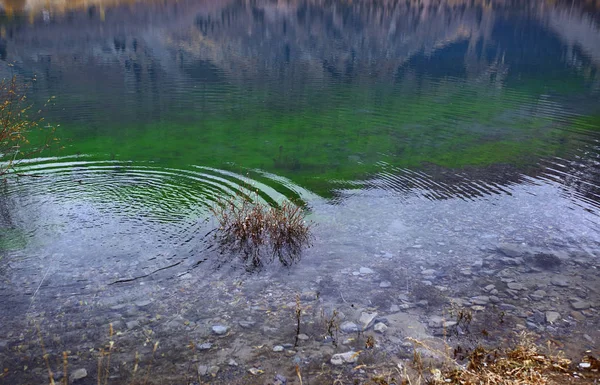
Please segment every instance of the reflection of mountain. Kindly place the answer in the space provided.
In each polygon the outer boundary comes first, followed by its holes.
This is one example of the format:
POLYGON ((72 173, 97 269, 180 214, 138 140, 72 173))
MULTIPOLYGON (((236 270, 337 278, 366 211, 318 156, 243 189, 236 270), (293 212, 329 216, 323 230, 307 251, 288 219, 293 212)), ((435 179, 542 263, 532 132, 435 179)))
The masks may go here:
MULTIPOLYGON (((295 85, 309 83, 325 87, 329 79, 360 83, 402 81, 406 76, 455 77, 493 81, 501 84, 512 75, 519 79, 522 73, 561 72, 577 73, 598 85, 600 61, 600 31, 593 14, 576 8, 540 3, 520 5, 516 4, 434 0, 422 2, 384 1, 379 2, 269 1, 232 0, 217 2, 208 0, 167 2, 103 1, 54 3, 44 15, 40 10, 46 2, 10 0, 3 3, 5 9, 30 9, 34 14, 31 22, 7 23, 0 47, 0 58, 16 62, 17 69, 25 74, 37 73, 40 84, 47 83, 48 93, 57 93, 62 89, 119 93, 126 99, 128 93, 145 94, 159 83, 166 81, 175 87, 192 82, 205 84, 226 79, 237 84, 291 88, 295 85)), ((160 109, 164 102, 155 99, 149 102, 160 109)))

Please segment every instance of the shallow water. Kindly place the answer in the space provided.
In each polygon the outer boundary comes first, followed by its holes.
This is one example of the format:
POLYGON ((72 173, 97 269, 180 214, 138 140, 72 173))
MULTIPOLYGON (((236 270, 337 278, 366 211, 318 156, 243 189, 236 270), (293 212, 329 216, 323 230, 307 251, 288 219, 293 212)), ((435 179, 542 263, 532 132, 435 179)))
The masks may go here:
MULTIPOLYGON (((153 341, 161 341, 156 371, 165 378, 197 379, 198 365, 219 366, 220 372, 203 380, 247 383, 266 380, 246 373, 252 365, 293 378, 295 364, 318 380, 318 366, 337 352, 363 348, 361 338, 342 344, 353 333, 340 333, 337 346, 325 336, 324 317, 337 309, 343 319, 357 322, 362 312, 375 312, 390 329, 380 335, 373 355, 384 354, 386 362, 412 357, 406 336, 433 340, 441 334, 434 317, 452 318, 450 304, 474 311, 473 333, 457 333, 452 343, 469 345, 475 337, 489 343, 506 338, 511 330, 525 329, 559 342, 573 358, 599 345, 597 271, 599 244, 600 16, 592 3, 533 2, 526 5, 470 2, 346 2, 190 1, 170 2, 92 2, 51 6, 33 1, 3 3, 0 45, 1 74, 35 79, 28 98, 37 106, 56 96, 42 111, 47 121, 57 125, 63 147, 20 162, 19 170, 29 175, 3 184, 0 205, 0 296, 4 336, 0 336, 0 360, 9 371, 0 379, 12 384, 46 379, 39 336, 52 355, 70 349, 73 368, 87 368, 89 382, 95 384, 97 349, 107 342, 109 322, 118 330, 114 384, 128 380, 138 348, 148 360, 153 341), (211 208, 219 199, 241 193, 248 185, 272 205, 288 199, 306 204, 315 236, 299 263, 289 268, 269 264, 259 271, 248 271, 238 259, 223 258, 215 246, 211 208), (310 339, 281 353, 271 352, 273 345, 294 343, 295 294, 302 293, 303 331, 310 339), (214 335, 210 328, 219 323, 231 328, 225 336, 214 335), (499 331, 485 338, 475 332, 485 326, 499 331), (560 320, 548 322, 547 311, 558 311, 560 320), (198 349, 205 341, 214 344, 207 351, 198 349)), ((333 366, 329 375, 367 376, 333 366)))

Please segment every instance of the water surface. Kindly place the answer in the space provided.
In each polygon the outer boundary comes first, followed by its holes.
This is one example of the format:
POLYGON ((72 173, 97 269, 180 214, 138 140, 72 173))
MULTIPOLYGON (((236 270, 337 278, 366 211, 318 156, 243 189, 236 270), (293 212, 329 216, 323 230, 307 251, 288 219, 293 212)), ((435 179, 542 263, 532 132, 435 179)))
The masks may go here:
MULTIPOLYGON (((45 377, 45 373, 23 371, 22 359, 9 354, 25 343, 31 348, 30 368, 41 358, 35 323, 55 339, 46 344, 53 353, 68 349, 82 352, 82 367, 106 338, 107 324, 112 321, 123 334, 121 345, 132 354, 139 340, 165 339, 163 374, 178 373, 193 353, 184 349, 189 342, 217 341, 221 354, 205 361, 238 379, 249 362, 275 360, 250 346, 294 342, 289 323, 296 292, 319 292, 318 300, 305 294, 316 325, 320 310, 340 309, 350 321, 367 308, 387 317, 392 330, 380 338, 383 351, 402 358, 407 324, 429 326, 429 316, 443 313, 450 300, 472 307, 471 296, 488 295, 482 288, 494 283, 499 293, 482 314, 497 306, 513 316, 510 324, 581 347, 596 348, 598 289, 594 276, 599 251, 600 16, 592 2, 489 2, 188 1, 101 1, 56 5, 33 1, 4 1, 0 24, 1 75, 34 80, 28 99, 38 107, 53 95, 56 99, 42 110, 47 121, 59 126, 62 148, 22 162, 19 168, 30 175, 3 185, 0 226, 2 322, 9 331, 0 344, 12 384, 45 377), (306 204, 314 227, 313 246, 288 270, 275 265, 250 274, 237 261, 225 260, 215 251, 210 208, 217 200, 236 195, 250 184, 264 201, 274 204, 288 199, 306 204), (539 268, 534 261, 538 253, 557 255, 563 265, 559 270, 539 268), (210 327, 219 322, 232 326, 228 337, 212 337, 210 327), (542 316, 548 309, 560 311, 563 322, 547 325, 542 316), (572 297, 591 302, 591 307, 573 315, 572 297), (507 283, 525 283, 524 291, 507 289, 507 283), (511 247, 524 259, 506 260, 511 247), (399 313, 389 310, 402 303, 411 305, 399 313), (568 279, 567 287, 553 284, 557 277, 568 279), (374 270, 373 274, 360 274, 361 266, 374 270), (226 366, 232 356, 241 366, 226 366)), ((272 370, 293 370, 294 365, 327 361, 335 349, 321 343, 317 326, 306 329, 313 344, 287 359, 276 359, 272 370)))

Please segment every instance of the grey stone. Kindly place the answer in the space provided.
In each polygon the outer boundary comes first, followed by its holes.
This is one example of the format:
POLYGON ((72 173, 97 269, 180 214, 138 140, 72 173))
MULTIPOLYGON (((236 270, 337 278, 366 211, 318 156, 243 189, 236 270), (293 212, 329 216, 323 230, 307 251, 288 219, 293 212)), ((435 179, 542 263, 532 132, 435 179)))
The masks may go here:
POLYGON ((206 343, 203 343, 198 346, 198 350, 208 350, 212 347, 212 343, 208 342, 204 342, 206 343))
POLYGON ((489 285, 487 285, 484 289, 484 291, 489 292, 494 289, 495 289, 495 285, 491 284, 489 285))
POLYGON ((391 282, 387 281, 382 281, 379 286, 381 288, 387 288, 391 287, 391 282))
POLYGON ((588 302, 584 301, 576 301, 571 304, 574 309, 577 310, 585 310, 590 308, 591 306, 592 305, 588 302))
POLYGON ((374 330, 379 333, 385 333, 385 332, 388 328, 384 323, 380 322, 374 325, 374 330))
POLYGON ((545 318, 546 322, 552 324, 555 322, 560 318, 560 314, 558 312, 552 311, 547 311, 545 314, 545 318))
POLYGON ((524 290, 524 286, 522 284, 513 282, 509 282, 507 285, 509 289, 514 290, 524 290))
POLYGON ((238 325, 239 324, 242 328, 249 328, 255 325, 255 323, 254 321, 242 320, 244 321, 239 321, 238 325))
POLYGON ((313 301, 318 299, 318 293, 314 291, 303 291, 301 295, 301 300, 306 301, 313 301))
POLYGON ((77 369, 70 374, 69 378, 70 382, 74 382, 84 378, 87 377, 88 374, 86 369, 82 368, 78 369, 77 369))
POLYGON ((360 318, 359 317, 359 322, 361 325, 363 331, 368 329, 378 314, 375 312, 362 312, 360 318))
POLYGON ((399 307, 402 310, 407 310, 415 307, 416 305, 412 303, 406 303, 399 305, 399 307))
POLYGON ((135 305, 139 308, 145 308, 152 304, 152 300, 143 300, 135 302, 135 305))
POLYGON ((471 299, 471 302, 476 305, 486 305, 489 303, 490 299, 488 296, 476 296, 471 299))
POLYGON ((223 335, 227 333, 229 329, 229 327, 222 325, 215 325, 211 327, 213 332, 214 333, 218 335, 223 335))
POLYGON ((349 321, 344 321, 340 326, 340 330, 345 333, 351 333, 358 332, 359 330, 358 326, 354 323, 349 321))
POLYGON ((514 258, 519 257, 524 253, 524 249, 521 245, 515 244, 505 244, 507 243, 499 245, 498 250, 501 253, 507 256, 508 257, 514 258))
POLYGON ((287 383, 287 378, 284 376, 280 374, 276 374, 273 385, 286 385, 287 383))
POLYGON ((284 351, 284 347, 280 345, 275 345, 277 346, 274 346, 272 350, 275 352, 280 352, 284 351))
POLYGON ((495 304, 500 302, 500 298, 496 296, 493 295, 489 297, 490 301, 491 302, 495 304))
POLYGON ((219 371, 220 370, 219 366, 213 365, 215 366, 211 366, 208 371, 212 376, 216 376, 216 375, 219 371))
POLYGON ((198 368, 198 375, 200 376, 204 376, 208 374, 209 367, 206 365, 199 365, 198 368))
POLYGON ((395 313, 400 311, 400 307, 398 305, 394 304, 393 303, 390 307, 390 313, 395 313))
POLYGON ((530 296, 534 299, 541 299, 545 297, 547 293, 543 290, 535 290, 530 296))
POLYGON ((132 329, 138 327, 140 325, 139 322, 140 321, 134 320, 132 321, 130 321, 126 322, 126 325, 127 329, 132 329))
POLYGON ((455 326, 457 323, 454 321, 448 321, 442 317, 438 316, 432 316, 429 320, 428 325, 429 327, 434 328, 439 328, 455 326))
POLYGON ((299 334, 297 335, 299 336, 297 336, 299 340, 308 340, 309 338, 309 336, 305 334, 301 334, 303 333, 299 334))
POLYGON ((434 277, 436 274, 437 273, 436 270, 432 269, 428 269, 421 271, 421 274, 425 276, 430 276, 434 277))
POLYGON ((362 267, 359 269, 359 273, 362 275, 373 274, 375 273, 374 270, 371 269, 366 267, 362 267))
POLYGON ((237 367, 238 365, 238 364, 234 359, 230 359, 228 362, 228 365, 233 367, 237 367))
POLYGON ((553 285, 561 287, 567 287, 569 286, 569 282, 566 278, 562 277, 554 277, 553 279, 552 277, 551 284, 553 285))
POLYGON ((330 361, 332 365, 341 365, 345 363, 354 363, 357 361, 358 357, 359 354, 353 351, 347 351, 349 352, 334 354, 332 357, 330 361))

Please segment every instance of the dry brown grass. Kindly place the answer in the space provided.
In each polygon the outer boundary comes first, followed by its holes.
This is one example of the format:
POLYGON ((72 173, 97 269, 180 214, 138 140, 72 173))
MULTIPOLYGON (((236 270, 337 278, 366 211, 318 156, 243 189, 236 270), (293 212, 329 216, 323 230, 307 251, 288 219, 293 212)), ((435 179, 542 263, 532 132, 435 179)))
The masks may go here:
POLYGON ((266 262, 270 262, 277 258, 283 265, 289 265, 299 260, 302 248, 309 245, 311 225, 305 221, 304 208, 287 201, 276 207, 271 206, 261 201, 257 192, 249 193, 243 192, 234 197, 220 200, 211 210, 219 222, 217 236, 219 243, 224 249, 241 255, 244 260, 254 266, 259 266, 266 262))
POLYGON ((442 370, 436 369, 425 370, 421 367, 417 372, 423 373, 430 372, 431 376, 423 376, 427 378, 424 383, 430 385, 455 384, 466 385, 556 385, 570 383, 592 383, 581 374, 575 375, 573 369, 571 361, 565 358, 561 352, 544 352, 527 333, 521 333, 515 346, 509 349, 489 349, 479 346, 470 353, 466 367, 459 366, 449 354, 429 347, 424 343, 414 340, 415 344, 433 352, 437 355, 442 354, 444 364, 442 370))

